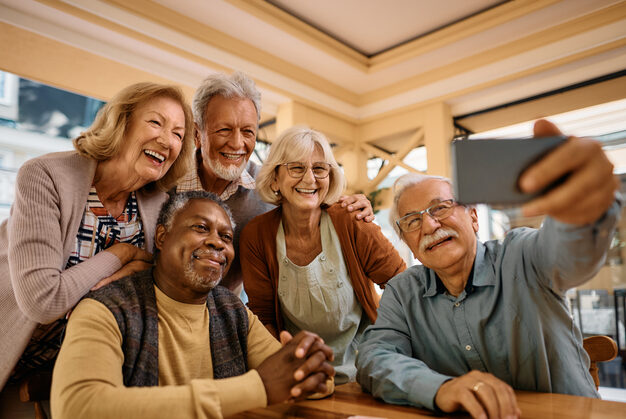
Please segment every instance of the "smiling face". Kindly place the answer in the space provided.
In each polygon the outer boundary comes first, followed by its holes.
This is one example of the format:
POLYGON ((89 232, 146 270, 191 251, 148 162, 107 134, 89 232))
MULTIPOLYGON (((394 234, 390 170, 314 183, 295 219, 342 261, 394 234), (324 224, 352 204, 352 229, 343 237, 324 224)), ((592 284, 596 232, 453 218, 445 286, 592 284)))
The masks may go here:
POLYGON ((258 123, 256 108, 251 100, 242 98, 226 98, 220 95, 216 95, 208 103, 205 113, 205 128, 196 134, 196 147, 201 149, 204 170, 209 174, 230 181, 236 180, 242 173, 255 146, 258 123))
POLYGON ((313 153, 307 158, 302 158, 297 160, 306 166, 306 171, 302 178, 298 179, 294 178, 289 174, 286 166, 282 165, 277 168, 274 182, 271 185, 272 190, 279 191, 282 197, 281 203, 283 207, 291 208, 304 211, 318 210, 324 201, 328 193, 331 173, 326 178, 320 179, 315 178, 311 169, 316 162, 326 162, 324 154, 320 146, 316 144, 313 153))
POLYGON ((233 243, 233 231, 229 217, 217 203, 206 199, 191 199, 175 216, 168 231, 162 224, 156 227, 155 246, 160 250, 155 269, 155 280, 160 289, 173 299, 182 302, 196 304, 204 303, 209 292, 227 273, 235 254, 233 243))
POLYGON ((181 105, 175 100, 168 97, 157 97, 140 105, 133 111, 126 129, 120 151, 110 161, 119 173, 127 173, 127 178, 143 185, 160 179, 165 175, 177 158, 180 153, 185 132, 185 116, 181 105))
MULTIPOLYGON (((478 229, 478 224, 476 210, 472 208, 468 209, 462 206, 456 205, 449 216, 439 221, 434 220, 430 215, 423 214, 421 228, 407 233, 403 232, 402 237, 412 251, 415 257, 425 266, 439 272, 454 271, 464 266, 473 264, 476 250, 476 233, 478 229)), ((454 198, 449 184, 444 181, 434 179, 430 179, 407 188, 403 192, 398 202, 398 213, 400 217, 413 212, 421 211, 441 201, 454 198)))

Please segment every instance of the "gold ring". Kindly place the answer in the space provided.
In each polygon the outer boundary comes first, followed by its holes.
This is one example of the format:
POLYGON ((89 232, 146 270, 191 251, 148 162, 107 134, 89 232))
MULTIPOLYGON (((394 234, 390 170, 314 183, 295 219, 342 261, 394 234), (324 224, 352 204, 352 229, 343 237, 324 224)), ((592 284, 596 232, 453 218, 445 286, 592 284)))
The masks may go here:
POLYGON ((484 383, 479 381, 472 387, 472 391, 476 393, 477 393, 482 385, 484 385, 484 383))

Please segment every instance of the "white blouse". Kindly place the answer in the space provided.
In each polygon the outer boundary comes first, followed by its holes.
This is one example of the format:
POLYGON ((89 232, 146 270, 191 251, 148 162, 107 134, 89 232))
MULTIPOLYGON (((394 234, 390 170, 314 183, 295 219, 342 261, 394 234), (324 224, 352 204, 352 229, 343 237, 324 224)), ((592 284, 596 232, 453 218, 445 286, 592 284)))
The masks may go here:
POLYGON ((320 223, 322 250, 307 266, 298 266, 287 258, 284 231, 282 220, 279 226, 276 239, 279 271, 278 297, 280 302, 286 330, 293 335, 302 330, 309 330, 321 336, 327 345, 331 347, 336 355, 333 364, 336 371, 335 383, 340 384, 355 380, 356 371, 355 362, 358 344, 363 331, 370 323, 355 295, 343 257, 339 240, 331 220, 327 213, 323 210, 320 223))

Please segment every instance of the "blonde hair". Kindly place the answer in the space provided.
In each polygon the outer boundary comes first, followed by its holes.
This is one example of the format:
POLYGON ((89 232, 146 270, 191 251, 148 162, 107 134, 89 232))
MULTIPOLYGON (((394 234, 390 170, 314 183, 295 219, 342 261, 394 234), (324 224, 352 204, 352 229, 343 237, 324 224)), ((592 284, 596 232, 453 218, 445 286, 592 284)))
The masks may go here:
POLYGON ((113 157, 119 152, 134 111, 148 101, 161 97, 166 97, 174 100, 180 104, 183 110, 185 118, 185 131, 179 156, 165 175, 161 179, 145 186, 150 188, 155 185, 161 190, 166 191, 173 187, 179 179, 187 173, 191 166, 191 158, 194 148, 193 133, 194 135, 193 116, 190 106, 186 102, 182 91, 176 86, 159 84, 148 82, 143 82, 131 85, 118 92, 105 106, 100 109, 93 123, 88 129, 73 140, 74 148, 83 156, 99 161, 103 161, 113 157))
POLYGON ((329 205, 335 203, 343 192, 346 183, 344 174, 337 164, 327 139, 322 133, 305 127, 293 127, 284 131, 272 144, 269 154, 262 167, 256 179, 256 190, 263 201, 280 206, 282 199, 281 195, 276 196, 271 188, 271 184, 275 178, 278 166, 284 163, 300 161, 309 157, 314 151, 316 146, 320 147, 323 153, 325 161, 330 164, 329 189, 323 203, 329 205))

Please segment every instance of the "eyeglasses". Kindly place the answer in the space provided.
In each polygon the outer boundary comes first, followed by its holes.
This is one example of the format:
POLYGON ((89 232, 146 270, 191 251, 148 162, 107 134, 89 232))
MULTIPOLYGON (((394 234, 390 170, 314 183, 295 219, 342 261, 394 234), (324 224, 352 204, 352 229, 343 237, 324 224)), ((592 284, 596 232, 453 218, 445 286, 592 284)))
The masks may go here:
POLYGON ((452 211, 456 205, 458 205, 454 199, 449 199, 436 203, 422 211, 410 213, 395 221, 401 232, 411 232, 420 229, 422 224, 423 216, 426 213, 431 216, 434 220, 439 221, 444 219, 451 215, 452 211))
MULTIPOLYGON (((289 175, 293 178, 299 179, 303 177, 309 168, 305 163, 299 162, 291 162, 278 165, 280 166, 286 166, 289 175)), ((311 169, 313 174, 316 179, 322 179, 328 177, 330 172, 331 164, 324 162, 316 162, 312 164, 311 169)))

